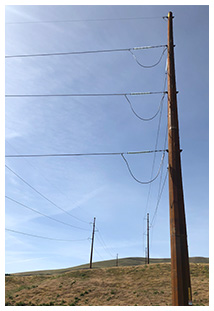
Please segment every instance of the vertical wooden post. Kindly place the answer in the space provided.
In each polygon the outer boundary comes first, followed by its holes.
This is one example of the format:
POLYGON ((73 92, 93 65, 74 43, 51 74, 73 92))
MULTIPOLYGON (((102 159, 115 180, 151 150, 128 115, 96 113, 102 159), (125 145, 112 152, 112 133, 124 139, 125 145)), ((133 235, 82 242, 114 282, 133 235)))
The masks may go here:
POLYGON ((147 264, 149 264, 149 213, 147 213, 147 264))
POLYGON ((177 95, 175 74, 174 53, 172 12, 168 12, 168 17, 168 152, 169 174, 169 190, 170 228, 171 250, 171 268, 172 290, 172 305, 177 306, 185 306, 190 305, 192 300, 191 295, 191 290, 188 251, 186 225, 184 204, 180 153, 179 130, 178 122, 177 101, 177 95))
POLYGON ((90 269, 92 269, 92 264, 93 250, 94 240, 95 226, 95 222, 96 218, 94 217, 93 227, 92 238, 91 248, 90 263, 90 269))

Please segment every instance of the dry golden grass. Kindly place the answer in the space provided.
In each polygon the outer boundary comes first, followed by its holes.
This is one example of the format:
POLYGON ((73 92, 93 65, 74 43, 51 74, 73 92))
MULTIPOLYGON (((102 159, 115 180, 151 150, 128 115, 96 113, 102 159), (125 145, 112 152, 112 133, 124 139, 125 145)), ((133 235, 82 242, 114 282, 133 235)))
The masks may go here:
MULTIPOLYGON (((171 305, 171 288, 170 263, 160 263, 158 264, 142 265, 138 266, 120 267, 102 268, 89 270, 85 269, 70 271, 62 274, 46 275, 16 276, 16 275, 6 276, 6 296, 5 301, 7 305, 60 305, 93 306, 162 306, 171 305)), ((209 303, 209 264, 202 264, 190 263, 193 300, 193 305, 203 305, 207 306, 209 303)))

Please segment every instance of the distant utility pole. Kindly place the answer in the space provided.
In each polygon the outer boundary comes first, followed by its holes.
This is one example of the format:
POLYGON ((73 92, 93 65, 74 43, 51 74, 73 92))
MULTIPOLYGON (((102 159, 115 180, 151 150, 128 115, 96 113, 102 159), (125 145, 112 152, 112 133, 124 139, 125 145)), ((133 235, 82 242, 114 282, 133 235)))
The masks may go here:
POLYGON ((147 264, 149 264, 149 213, 147 213, 147 264))
POLYGON ((95 222, 96 218, 94 217, 93 227, 92 236, 91 250, 90 261, 90 269, 92 269, 92 264, 93 250, 94 240, 95 226, 95 222))
POLYGON ((117 253, 116 260, 116 266, 118 266, 118 255, 117 253))
POLYGON ((174 53, 172 12, 168 12, 168 17, 168 152, 169 174, 169 187, 170 221, 171 254, 171 268, 172 290, 172 305, 177 306, 186 306, 192 304, 192 299, 189 266, 189 262, 187 240, 186 225, 184 204, 183 191, 181 167, 179 133, 177 106, 177 95, 175 73, 174 53))

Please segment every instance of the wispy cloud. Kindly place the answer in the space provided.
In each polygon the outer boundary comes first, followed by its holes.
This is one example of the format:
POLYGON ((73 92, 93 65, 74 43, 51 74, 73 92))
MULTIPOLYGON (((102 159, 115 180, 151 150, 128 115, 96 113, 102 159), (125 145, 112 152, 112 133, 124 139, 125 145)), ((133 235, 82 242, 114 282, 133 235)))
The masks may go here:
POLYGON ((105 189, 105 186, 100 186, 102 187, 97 188, 90 192, 84 195, 83 196, 80 200, 76 201, 72 206, 71 210, 72 210, 86 204, 89 200, 95 197, 101 192, 105 189))

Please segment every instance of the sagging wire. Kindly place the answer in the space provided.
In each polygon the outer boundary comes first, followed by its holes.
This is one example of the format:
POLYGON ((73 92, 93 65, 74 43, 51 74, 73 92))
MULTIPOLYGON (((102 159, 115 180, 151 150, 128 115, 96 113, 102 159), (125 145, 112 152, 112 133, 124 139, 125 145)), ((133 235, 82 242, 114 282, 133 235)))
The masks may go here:
MULTIPOLYGON (((159 119, 156 138, 155 144, 155 148, 157 148, 158 144, 160 130, 162 115, 163 105, 161 105, 161 107, 159 119)), ((150 183, 147 199, 146 206, 144 216, 145 217, 148 207, 149 201, 151 190, 151 185, 150 183)), ((167 61, 166 59, 165 74, 163 86, 163 90, 165 91, 167 78, 167 61)), ((152 167, 151 174, 151 178, 153 177, 154 165, 155 165, 156 155, 154 155, 152 167)))
POLYGON ((52 217, 47 215, 24 204, 23 204, 20 202, 10 197, 5 195, 5 198, 16 203, 17 204, 21 206, 38 214, 50 219, 54 221, 68 226, 71 227, 82 230, 86 231, 90 231, 87 229, 83 228, 71 225, 72 224, 66 223, 64 222, 52 217))
POLYGON ((131 102, 127 96, 128 95, 124 95, 129 104, 132 111, 136 117, 143 121, 150 121, 154 119, 158 114, 160 111, 164 98, 166 93, 164 93, 162 97, 157 111, 152 117, 148 118, 143 118, 136 113, 131 103, 131 102))
MULTIPOLYGON (((100 254, 95 247, 93 249, 96 254, 103 260, 105 259, 100 255, 100 254)), ((91 238, 88 238, 89 243, 91 244, 91 238)))
POLYGON ((162 156, 160 164, 159 169, 155 177, 148 181, 141 181, 135 177, 131 170, 129 165, 128 162, 124 156, 124 155, 122 152, 121 155, 127 166, 128 170, 130 174, 134 180, 141 184, 149 184, 155 181, 159 175, 159 174, 161 170, 162 165, 164 160, 165 155, 165 151, 164 151, 162 156))
POLYGON ((31 234, 23 232, 10 229, 6 228, 5 229, 5 230, 11 232, 20 234, 24 235, 38 238, 51 240, 55 241, 70 242, 85 241, 88 239, 69 240, 65 239, 59 239, 43 236, 31 234))
POLYGON ((99 235, 100 236, 97 236, 99 241, 102 243, 103 247, 108 254, 111 254, 109 255, 113 258, 116 257, 112 255, 111 251, 110 251, 108 246, 106 244, 101 234, 99 229, 97 227, 97 231, 99 235))
POLYGON ((150 65, 144 65, 138 61, 137 57, 136 56, 131 50, 130 48, 129 52, 130 52, 137 63, 139 65, 144 68, 152 68, 158 65, 161 61, 165 52, 167 49, 167 48, 166 46, 162 53, 158 61, 159 62, 154 63, 156 64, 150 65))
POLYGON ((23 182, 27 185, 34 191, 50 203, 56 207, 60 210, 67 214, 73 218, 82 222, 85 223, 89 224, 88 222, 77 217, 73 215, 64 209, 59 206, 49 199, 43 194, 30 184, 20 176, 8 166, 5 163, 5 167, 17 177, 23 182))
POLYGON ((155 221, 155 216, 156 216, 160 201, 164 188, 167 178, 168 174, 168 167, 164 178, 164 179, 161 189, 159 193, 159 194, 155 210, 152 220, 150 224, 150 227, 154 226, 153 225, 154 219, 155 221))
POLYGON ((89 19, 84 19, 66 20, 53 20, 27 21, 8 22, 4 23, 7 25, 27 24, 32 24, 57 23, 64 23, 83 22, 95 22, 118 21, 137 20, 143 20, 158 19, 163 18, 161 19, 169 18, 166 16, 158 16, 148 17, 145 16, 141 17, 130 17, 112 18, 107 18, 89 19))
POLYGON ((159 45, 155 46, 145 46, 129 48, 108 49, 101 50, 97 50, 79 51, 59 52, 52 53, 48 53, 30 54, 10 55, 6 55, 5 58, 19 58, 34 57, 38 57, 57 56, 75 55, 86 54, 102 53, 117 52, 121 52, 135 50, 139 50, 155 48, 166 47, 166 45, 159 45))

